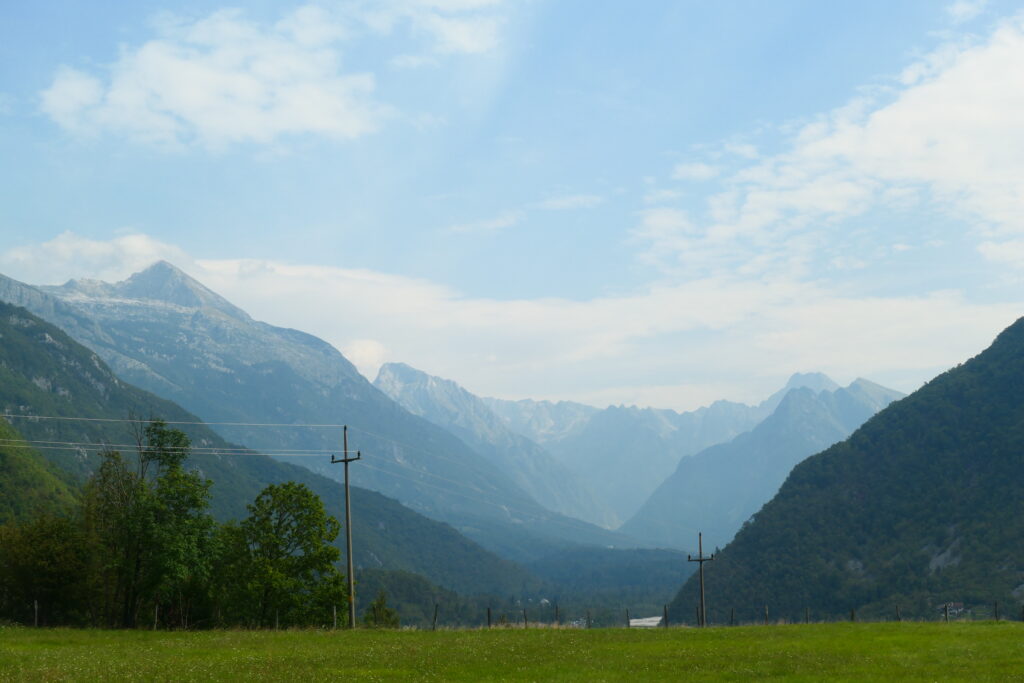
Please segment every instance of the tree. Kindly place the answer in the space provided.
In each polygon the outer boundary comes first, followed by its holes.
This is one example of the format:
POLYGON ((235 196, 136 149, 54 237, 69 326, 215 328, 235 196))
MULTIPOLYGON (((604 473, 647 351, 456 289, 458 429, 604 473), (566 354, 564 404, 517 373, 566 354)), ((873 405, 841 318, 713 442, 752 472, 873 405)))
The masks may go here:
POLYGON ((400 625, 400 621, 397 611, 388 606, 386 592, 382 589, 366 611, 363 619, 365 626, 373 628, 398 628, 400 625))
POLYGON ((188 626, 190 607, 196 592, 209 574, 209 546, 214 524, 207 512, 210 482, 183 468, 190 449, 188 436, 154 419, 136 434, 138 444, 134 468, 116 451, 103 452, 101 465, 87 483, 83 507, 86 537, 91 549, 94 589, 100 596, 102 621, 107 624, 134 627, 143 604, 166 605, 165 615, 182 627, 188 626))
POLYGON ((289 482, 266 487, 248 508, 249 516, 239 524, 226 524, 219 533, 220 559, 217 574, 221 582, 218 599, 227 621, 261 627, 272 625, 319 625, 331 622, 332 608, 346 603, 347 594, 342 575, 335 566, 340 556, 339 549, 329 544, 336 539, 341 525, 327 514, 320 498, 304 485, 289 482))
POLYGON ((86 622, 89 616, 89 599, 86 581, 87 557, 81 535, 81 529, 75 520, 50 514, 42 514, 31 521, 18 524, 11 522, 0 527, 0 613, 27 625, 35 622, 37 604, 40 625, 86 622))

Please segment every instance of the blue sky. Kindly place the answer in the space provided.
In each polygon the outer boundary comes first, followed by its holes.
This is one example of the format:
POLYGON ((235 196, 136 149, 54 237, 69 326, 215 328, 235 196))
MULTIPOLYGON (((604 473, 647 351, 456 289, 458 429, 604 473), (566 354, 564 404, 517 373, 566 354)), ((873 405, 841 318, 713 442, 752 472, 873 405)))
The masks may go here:
POLYGON ((843 382, 864 375, 906 391, 979 350, 1021 313, 1024 217, 1024 4, 1009 2, 596 2, 541 0, 367 0, 314 3, 8 3, 0 14, 0 272, 33 283, 58 283, 75 276, 119 279, 160 257, 173 261, 262 320, 315 332, 345 351, 371 379, 380 362, 396 359, 456 380, 479 394, 692 408, 717 398, 757 401, 795 371, 824 370, 843 382))

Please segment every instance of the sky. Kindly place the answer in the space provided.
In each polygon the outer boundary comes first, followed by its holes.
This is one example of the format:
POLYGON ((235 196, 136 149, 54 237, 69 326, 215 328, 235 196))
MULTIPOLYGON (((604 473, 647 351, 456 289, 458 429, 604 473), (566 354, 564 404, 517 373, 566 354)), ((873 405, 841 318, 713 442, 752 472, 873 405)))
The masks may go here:
POLYGON ((794 372, 823 371, 843 384, 862 376, 906 392, 984 349, 1024 308, 1024 3, 993 0, 820 2, 805 1, 363 0, 311 3, 41 1, 0 5, 0 273, 33 284, 59 284, 71 278, 121 279, 159 259, 167 259, 261 320, 314 333, 335 345, 372 381, 381 362, 400 361, 458 382, 479 395, 692 409, 722 398, 751 402, 765 398, 794 372))

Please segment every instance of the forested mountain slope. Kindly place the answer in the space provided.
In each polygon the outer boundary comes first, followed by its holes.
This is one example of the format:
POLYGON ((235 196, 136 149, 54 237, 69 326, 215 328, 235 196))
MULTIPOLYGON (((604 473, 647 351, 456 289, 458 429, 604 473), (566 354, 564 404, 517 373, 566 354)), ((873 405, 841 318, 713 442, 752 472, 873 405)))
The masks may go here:
POLYGON ((706 547, 723 546, 730 541, 743 523, 773 497, 793 467, 805 458, 847 437, 866 420, 903 394, 861 379, 844 388, 816 391, 809 388, 791 389, 771 415, 753 429, 724 444, 718 444, 680 461, 674 473, 659 486, 634 517, 621 527, 623 532, 659 546, 692 549, 699 532, 703 532, 706 547))
MULTIPOLYGON (((865 616, 892 616, 897 602, 906 616, 935 618, 943 602, 963 602, 967 608, 986 608, 996 601, 1015 606, 1024 598, 1024 318, 1009 326, 983 353, 932 380, 916 392, 881 411, 847 439, 797 465, 775 497, 737 535, 705 573, 711 621, 722 621, 731 607, 749 612, 766 604, 779 617, 802 618, 805 606, 817 617, 843 615, 856 608, 865 616)), ((697 585, 692 579, 684 585, 672 606, 681 615, 692 613, 697 585)))
MULTIPOLYGON (((0 417, 0 524, 12 521, 25 521, 40 513, 61 513, 72 508, 76 497, 75 487, 71 477, 56 468, 34 449, 23 447, 23 437, 0 417)), ((0 383, 4 382, 4 374, 9 370, 0 366, 0 383)))
MULTIPOLYGON (((173 422, 200 422, 197 418, 178 406, 119 380, 98 356, 55 327, 19 307, 0 303, 0 408, 26 440, 51 442, 36 445, 40 454, 66 474, 37 480, 42 492, 58 503, 69 494, 56 483, 66 478, 81 482, 98 460, 96 453, 104 444, 124 450, 133 448, 134 438, 130 424, 118 421, 134 415, 144 419, 154 416, 173 422), (75 420, 42 420, 24 416, 69 416, 75 420)), ((537 590, 540 583, 519 566, 493 555, 445 524, 425 518, 383 495, 359 488, 352 489, 356 564, 363 567, 407 570, 423 574, 439 585, 466 593, 492 593, 516 595, 537 590)), ((212 481, 212 511, 221 519, 245 516, 245 507, 266 484, 293 481, 304 483, 322 497, 331 515, 343 520, 341 485, 312 472, 232 445, 201 423, 179 425, 190 437, 196 450, 189 463, 212 481)), ((12 482, 39 476, 41 463, 24 459, 22 450, 0 448, 0 468, 14 471, 12 482)), ((6 439, 17 437, 5 430, 6 439)))

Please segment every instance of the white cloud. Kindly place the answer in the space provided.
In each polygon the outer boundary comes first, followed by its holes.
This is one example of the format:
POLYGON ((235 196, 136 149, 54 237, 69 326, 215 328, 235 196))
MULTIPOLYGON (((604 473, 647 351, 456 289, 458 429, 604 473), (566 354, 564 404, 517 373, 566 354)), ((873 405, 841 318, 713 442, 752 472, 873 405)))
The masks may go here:
POLYGON ((538 205, 541 209, 552 210, 561 210, 593 208, 601 204, 605 201, 603 197, 597 195, 581 194, 549 198, 538 205))
POLYGON ((677 190, 657 189, 646 192, 643 198, 644 203, 650 204, 668 202, 674 201, 682 197, 683 193, 677 190))
POLYGON ((451 225, 445 229, 445 232, 457 234, 484 233, 496 232, 516 225, 523 219, 524 215, 522 211, 509 211, 495 217, 474 222, 451 225))
POLYGON ((716 167, 705 163, 696 162, 692 163, 684 163, 678 164, 674 167, 671 175, 673 179, 677 180, 692 181, 704 181, 709 180, 717 176, 721 170, 716 167))
POLYGON ((142 269, 161 259, 169 260, 188 268, 193 260, 180 249, 143 234, 130 233, 106 241, 89 239, 70 232, 65 232, 44 243, 12 247, 0 253, 0 267, 5 275, 34 284, 61 284, 71 278, 91 278, 116 281, 142 269))
POLYGON ((758 159, 759 153, 755 145, 747 143, 726 143, 723 149, 726 153, 747 159, 758 159))
MULTIPOLYGON (((500 30, 505 21, 503 0, 457 1, 448 2, 427 0, 383 0, 359 3, 345 9, 346 14, 380 34, 390 34, 402 25, 410 26, 414 34, 425 36, 430 40, 429 52, 436 55, 469 54, 481 54, 495 49, 500 43, 500 30)), ((428 62, 412 61, 422 59, 427 61, 428 56, 404 55, 400 59, 404 66, 420 66, 428 62)))
POLYGON ((957 0, 946 7, 946 11, 947 15, 954 24, 963 23, 972 19, 979 15, 985 8, 989 0, 957 0))
POLYGON ((158 145, 177 145, 195 142, 212 147, 241 142, 267 143, 287 135, 314 134, 336 139, 351 139, 376 131, 390 110, 374 100, 375 77, 368 73, 343 73, 339 53, 332 45, 344 32, 323 10, 304 6, 269 28, 248 20, 239 10, 221 10, 195 22, 163 22, 158 37, 139 46, 124 48, 118 59, 101 78, 65 66, 59 70, 52 86, 42 93, 42 109, 60 125, 74 132, 113 132, 158 145))
MULTIPOLYGON (((923 296, 859 297, 798 281, 730 277, 700 278, 681 284, 653 284, 626 295, 597 297, 580 301, 552 298, 508 301, 469 297, 437 283, 373 271, 253 260, 194 260, 174 247, 139 234, 99 242, 67 233, 52 241, 0 253, 0 262, 9 274, 29 282, 59 282, 73 276, 117 280, 159 258, 168 258, 260 320, 313 333, 341 349, 370 378, 384 360, 400 360, 459 381, 478 393, 511 397, 568 398, 605 403, 633 402, 689 409, 719 398, 759 401, 795 370, 819 369, 845 381, 863 375, 908 391, 939 371, 976 353, 1019 314, 1020 303, 985 305, 971 303, 955 292, 934 292, 923 296)), ((685 229, 685 216, 666 212, 650 215, 651 224, 685 229)))
POLYGON ((388 359, 388 353, 386 347, 378 341, 371 339, 354 339, 347 342, 340 350, 357 368, 363 375, 372 381, 380 367, 388 359))
POLYGON ((221 10, 195 21, 163 17, 154 38, 141 44, 123 47, 117 60, 106 68, 78 69, 65 65, 58 69, 50 86, 40 94, 40 109, 68 132, 84 135, 110 133, 165 147, 199 144, 214 149, 237 143, 267 144, 290 136, 313 135, 335 140, 350 140, 374 133, 398 112, 376 98, 376 75, 369 71, 353 71, 343 68, 341 47, 357 33, 389 34, 402 27, 427 39, 430 55, 402 53, 382 61, 403 68, 437 63, 435 55, 476 55, 497 47, 503 18, 497 2, 406 2, 361 2, 325 7, 314 5, 301 6, 271 25, 249 20, 241 10, 221 10))
POLYGON ((436 283, 371 271, 238 260, 200 261, 193 272, 201 280, 262 320, 315 333, 342 349, 358 352, 360 368, 373 372, 383 359, 403 361, 459 381, 477 393, 505 396, 624 402, 691 408, 722 397, 755 401, 776 388, 790 372, 815 368, 847 380, 864 375, 908 391, 940 371, 976 353, 1019 314, 1020 304, 977 305, 955 292, 936 292, 921 296, 855 297, 797 281, 724 278, 709 278, 676 285, 651 285, 629 295, 597 297, 582 302, 555 298, 505 301, 470 297, 436 283), (667 378, 678 378, 678 392, 663 388, 667 378))
MULTIPOLYGON (((798 129, 783 152, 768 156, 719 179, 719 191, 708 198, 705 213, 693 212, 689 219, 700 229, 667 240, 666 231, 634 230, 636 236, 650 235, 652 248, 644 254, 649 259, 654 251, 662 264, 670 264, 674 244, 677 270, 706 275, 722 270, 797 275, 820 253, 821 246, 844 234, 850 219, 876 209, 900 211, 912 207, 937 211, 968 226, 972 233, 990 245, 980 253, 991 256, 997 243, 1024 235, 1024 129, 1019 124, 1019 112, 1024 111, 1024 14, 1002 22, 986 40, 950 42, 906 69, 889 87, 858 98, 798 129)), ((685 164, 675 169, 674 177, 700 178, 714 172, 699 165, 685 164)), ((893 241, 879 232, 880 241, 893 241)))

